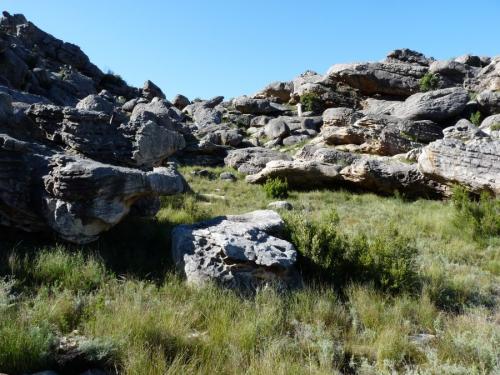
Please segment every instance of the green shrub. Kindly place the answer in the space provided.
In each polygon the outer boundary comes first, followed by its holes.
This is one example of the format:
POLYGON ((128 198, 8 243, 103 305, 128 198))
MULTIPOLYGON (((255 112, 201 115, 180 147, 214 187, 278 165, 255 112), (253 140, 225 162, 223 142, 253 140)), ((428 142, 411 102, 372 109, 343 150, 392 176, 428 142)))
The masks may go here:
POLYGON ((417 251, 409 239, 399 234, 397 230, 393 228, 370 239, 362 235, 351 238, 342 235, 338 230, 339 217, 336 211, 332 211, 320 220, 314 221, 302 214, 294 213, 288 214, 285 218, 289 232, 289 236, 303 258, 304 271, 316 275, 333 282, 338 288, 353 282, 372 284, 379 289, 392 293, 416 291, 420 284, 418 276, 416 263, 417 251))
POLYGON ((464 187, 456 186, 453 190, 452 202, 455 209, 455 214, 454 223, 458 228, 465 229, 469 229, 474 239, 480 242, 484 241, 488 237, 496 236, 500 235, 500 200, 492 197, 489 193, 483 192, 480 196, 478 200, 471 199, 468 192, 464 187))
POLYGON ((125 80, 119 75, 110 70, 108 70, 102 77, 100 82, 100 86, 104 87, 115 86, 126 86, 127 84, 125 80))
POLYGON ((307 93, 302 95, 300 98, 300 102, 302 105, 304 111, 321 112, 323 108, 323 103, 320 97, 315 93, 310 92, 312 93, 307 93))
POLYGON ((434 74, 435 73, 428 72, 421 78, 419 82, 420 90, 424 92, 432 90, 437 89, 439 83, 439 79, 438 75, 434 74))
POLYGON ((270 177, 263 186, 264 192, 265 190, 267 198, 280 199, 284 199, 288 197, 288 183, 286 177, 283 181, 279 178, 271 179, 270 177))
POLYGON ((470 122, 477 126, 479 126, 481 122, 481 113, 478 111, 474 112, 476 113, 471 114, 470 118, 470 122))

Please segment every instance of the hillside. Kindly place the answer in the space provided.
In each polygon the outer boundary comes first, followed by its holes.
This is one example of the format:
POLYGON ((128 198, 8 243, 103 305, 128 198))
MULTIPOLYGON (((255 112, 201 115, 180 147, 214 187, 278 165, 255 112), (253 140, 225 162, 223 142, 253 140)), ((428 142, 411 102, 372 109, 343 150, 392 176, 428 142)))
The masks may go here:
POLYGON ((408 49, 392 50, 382 62, 335 64, 324 74, 308 71, 288 82, 273 82, 255 94, 234 98, 190 99, 180 94, 170 99, 150 80, 141 88, 130 87, 118 74, 102 72, 79 48, 42 31, 22 15, 3 12, 0 29, 0 374, 31 374, 49 370, 59 374, 373 374, 494 374, 500 372, 500 57, 463 56, 442 62, 408 49))

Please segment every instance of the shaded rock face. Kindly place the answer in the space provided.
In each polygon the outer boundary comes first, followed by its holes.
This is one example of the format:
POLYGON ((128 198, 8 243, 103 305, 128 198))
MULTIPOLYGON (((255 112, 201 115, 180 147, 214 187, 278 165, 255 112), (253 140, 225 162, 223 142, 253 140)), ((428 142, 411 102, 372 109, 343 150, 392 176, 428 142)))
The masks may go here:
POLYGON ((423 149, 418 161, 419 170, 428 177, 437 181, 450 185, 458 183, 468 187, 475 192, 488 191, 496 195, 500 195, 500 140, 492 138, 471 124, 462 122, 450 128, 445 129, 445 138, 432 143, 423 149))
POLYGON ((242 215, 221 217, 192 225, 181 225, 174 228, 172 234, 172 251, 173 259, 177 267, 186 277, 188 282, 198 285, 208 282, 214 282, 220 285, 243 292, 252 292, 261 287, 268 285, 276 285, 282 288, 291 288, 300 286, 302 282, 294 266, 296 262, 297 254, 293 245, 283 239, 284 223, 280 216, 275 212, 270 210, 261 210, 242 215))
POLYGON ((2 193, 0 200, 0 215, 2 224, 30 231, 35 231, 51 229, 66 240, 77 243, 86 243, 97 239, 99 234, 117 224, 129 211, 132 205, 142 197, 160 194, 173 194, 185 191, 186 185, 182 177, 171 168, 157 168, 150 172, 104 164, 82 157, 65 154, 59 150, 36 143, 24 142, 0 133, 0 189, 2 193))

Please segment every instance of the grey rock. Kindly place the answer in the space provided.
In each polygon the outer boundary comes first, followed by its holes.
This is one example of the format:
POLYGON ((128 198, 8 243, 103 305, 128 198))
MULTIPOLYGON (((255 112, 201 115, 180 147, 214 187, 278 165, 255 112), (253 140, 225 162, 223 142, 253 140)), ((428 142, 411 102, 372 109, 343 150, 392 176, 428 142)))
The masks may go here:
POLYGON ((253 96, 257 99, 269 99, 276 102, 281 103, 285 103, 289 101, 293 90, 293 82, 272 82, 263 89, 253 96))
POLYGON ((272 117, 264 115, 260 115, 253 118, 250 122, 250 126, 253 127, 263 127, 268 124, 272 117))
POLYGON ((481 67, 483 66, 483 62, 479 56, 469 55, 471 54, 467 54, 458 57, 453 60, 459 63, 469 65, 475 67, 481 67))
POLYGON ((243 292, 252 292, 267 285, 277 285, 282 288, 298 287, 303 283, 295 268, 297 253, 292 244, 282 239, 285 225, 282 219, 276 212, 269 210, 261 210, 242 215, 219 217, 208 221, 190 225, 181 225, 174 228, 172 232, 172 256, 177 267, 186 277, 188 282, 197 285, 214 282, 224 287, 243 292))
POLYGON ((340 174, 341 167, 337 165, 317 161, 291 160, 272 160, 266 164, 265 168, 259 172, 246 177, 246 181, 250 183, 257 183, 261 184, 266 182, 270 178, 278 178, 287 179, 289 186, 297 188, 315 188, 331 186, 336 186, 342 180, 340 174))
POLYGON ((322 116, 323 120, 323 126, 347 126, 351 124, 351 120, 356 110, 349 108, 340 107, 338 108, 330 108, 324 111, 322 116))
POLYGON ((500 91, 486 90, 478 94, 476 99, 479 104, 484 112, 491 114, 495 114, 500 113, 500 91))
POLYGON ((234 98, 233 103, 235 108, 242 113, 246 114, 261 115, 277 115, 282 114, 288 110, 288 108, 284 106, 277 103, 272 102, 267 99, 255 99, 243 96, 244 97, 234 98))
POLYGON ((232 167, 236 169, 241 173, 248 174, 253 174, 258 172, 265 167, 268 162, 274 160, 291 160, 290 156, 282 152, 271 150, 261 147, 252 147, 240 149, 230 151, 224 161, 226 166, 232 167))
POLYGON ((500 138, 500 114, 496 114, 488 117, 483 120, 479 128, 485 133, 496 139, 500 138))
POLYGON ((102 97, 98 95, 89 95, 81 100, 77 103, 76 108, 84 110, 100 111, 109 114, 113 112, 114 107, 112 103, 102 97))
POLYGON ((443 61, 435 61, 430 65, 429 70, 431 73, 438 74, 441 82, 444 87, 448 87, 453 86, 462 85, 465 79, 471 79, 479 73, 479 69, 469 65, 459 62, 452 60, 447 60, 443 61))
POLYGON ((469 96, 467 90, 460 88, 447 88, 423 93, 419 93, 412 95, 394 109, 392 114, 397 117, 416 120, 430 120, 438 122, 451 119, 460 115, 465 108, 469 100, 469 96))
POLYGON ((142 93, 144 97, 150 100, 151 100, 156 97, 163 99, 166 99, 165 95, 160 88, 151 81, 147 80, 144 84, 142 89, 142 93))
POLYGON ((340 173, 344 180, 363 190, 375 192, 379 194, 392 194, 397 191, 411 198, 417 197, 438 198, 448 194, 447 189, 442 185, 424 176, 418 169, 416 164, 409 164, 388 158, 381 159, 373 158, 360 158, 360 159, 341 170, 340 173))
POLYGON ((444 129, 443 132, 444 138, 452 138, 463 141, 468 141, 477 138, 483 138, 489 136, 476 126, 469 121, 465 119, 461 119, 453 126, 444 129))
POLYGON ((276 201, 268 204, 267 208, 274 210, 292 210, 293 208, 292 204, 286 201, 276 201))
POLYGON ((4 134, 0 138, 0 188, 2 192, 0 208, 0 223, 29 231, 52 230, 65 240, 77 243, 86 243, 96 240, 100 234, 118 223, 129 211, 134 202, 142 197, 173 194, 185 191, 186 184, 182 177, 172 168, 158 168, 153 171, 148 172, 105 164, 77 156, 65 154, 35 143, 23 142, 4 134))
POLYGON ((341 64, 333 65, 328 71, 327 78, 335 82, 342 82, 358 90, 362 93, 368 95, 381 94, 407 97, 419 91, 419 81, 429 68, 420 65, 400 63, 357 63, 355 64, 341 64))
POLYGON ((179 94, 175 96, 172 102, 173 105, 180 110, 182 110, 191 103, 187 97, 183 95, 179 94))
POLYGON ((271 120, 264 128, 265 135, 270 139, 282 139, 286 137, 290 133, 290 129, 285 119, 280 117, 271 120))
POLYGON ((493 59, 491 59, 489 63, 481 69, 477 75, 470 81, 469 81, 467 86, 471 90, 475 92, 488 91, 496 91, 500 90, 500 56, 498 56, 493 59))
POLYGON ((397 49, 389 53, 385 61, 391 63, 404 63, 415 64, 423 66, 428 66, 435 60, 432 58, 428 58, 423 54, 419 52, 409 49, 405 48, 403 49, 397 49))
POLYGON ((423 174, 432 179, 448 185, 459 184, 466 186, 472 191, 476 192, 487 191, 499 196, 500 194, 500 140, 491 138, 487 136, 460 139, 456 137, 446 137, 430 144, 424 148, 418 160, 418 165, 419 169, 423 174))
POLYGON ((165 126, 161 126, 153 121, 131 121, 125 124, 115 123, 112 117, 102 112, 80 110, 75 108, 35 104, 30 107, 27 114, 45 135, 49 139, 102 162, 115 163, 127 166, 143 166, 150 167, 158 165, 166 158, 185 146, 185 141, 181 134, 165 126))
POLYGON ((283 146, 291 146, 301 142, 303 142, 309 139, 310 137, 307 135, 294 135, 284 138, 282 142, 283 146))
POLYGON ((178 130, 176 123, 182 119, 176 109, 172 107, 168 101, 157 98, 148 103, 137 103, 134 107, 130 117, 130 121, 135 122, 135 121, 142 122, 153 121, 165 128, 171 130, 178 130))
POLYGON ((401 102, 399 101, 395 101, 383 100, 371 98, 366 98, 362 103, 362 108, 363 106, 362 113, 365 115, 390 115, 393 111, 401 102))

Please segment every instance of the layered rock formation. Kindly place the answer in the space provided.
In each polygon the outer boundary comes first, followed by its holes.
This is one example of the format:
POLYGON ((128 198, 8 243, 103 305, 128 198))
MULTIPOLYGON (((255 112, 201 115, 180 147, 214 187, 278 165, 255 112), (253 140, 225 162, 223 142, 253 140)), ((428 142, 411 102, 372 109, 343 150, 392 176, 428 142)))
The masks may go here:
POLYGON ((5 12, 0 20, 0 158, 0 224, 31 231, 52 231, 65 240, 77 243, 86 243, 97 239, 99 234, 115 225, 134 208, 136 214, 153 215, 159 207, 158 195, 178 194, 186 190, 187 185, 172 165, 165 164, 168 157, 186 145, 178 124, 181 113, 168 102, 163 100, 164 94, 149 80, 142 90, 129 87, 119 77, 101 72, 78 47, 61 41, 40 30, 21 15, 11 15, 5 12), (132 113, 127 113, 121 106, 128 98, 135 101, 132 113))

